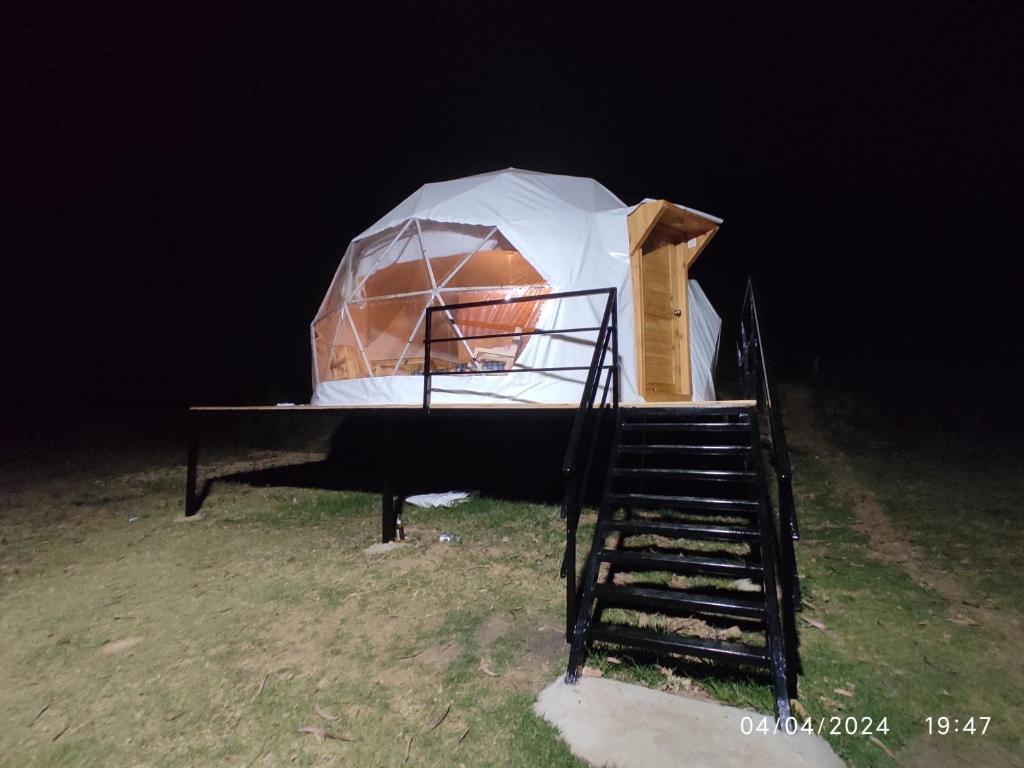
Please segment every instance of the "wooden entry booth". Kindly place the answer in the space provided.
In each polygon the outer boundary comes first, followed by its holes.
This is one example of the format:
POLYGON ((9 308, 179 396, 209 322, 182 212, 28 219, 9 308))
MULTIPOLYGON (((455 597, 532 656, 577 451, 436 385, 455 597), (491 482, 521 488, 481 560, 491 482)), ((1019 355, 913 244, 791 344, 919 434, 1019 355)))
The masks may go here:
POLYGON ((648 401, 690 401, 693 395, 690 350, 688 284, 689 269, 720 227, 718 220, 663 200, 641 203, 628 217, 631 271, 634 303, 638 392, 648 401))

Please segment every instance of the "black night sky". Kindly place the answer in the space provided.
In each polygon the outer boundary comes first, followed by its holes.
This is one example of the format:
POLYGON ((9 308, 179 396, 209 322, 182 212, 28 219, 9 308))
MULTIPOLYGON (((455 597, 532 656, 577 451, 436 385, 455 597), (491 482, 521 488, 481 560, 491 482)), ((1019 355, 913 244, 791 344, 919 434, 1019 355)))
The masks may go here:
POLYGON ((190 402, 268 403, 309 399, 308 326, 348 240, 423 183, 507 167, 595 177, 628 203, 660 196, 722 216, 726 224, 694 271, 724 318, 734 318, 748 270, 759 275, 783 372, 804 376, 817 355, 825 372, 855 371, 850 380, 902 380, 906 397, 922 382, 948 398, 1007 396, 1021 374, 1020 245, 1022 162, 1022 12, 1019 4, 824 4, 686 3, 617 7, 501 4, 292 4, 285 10, 226 3, 54 6, 35 4, 2 13, 2 281, 5 406, 180 406, 190 402))

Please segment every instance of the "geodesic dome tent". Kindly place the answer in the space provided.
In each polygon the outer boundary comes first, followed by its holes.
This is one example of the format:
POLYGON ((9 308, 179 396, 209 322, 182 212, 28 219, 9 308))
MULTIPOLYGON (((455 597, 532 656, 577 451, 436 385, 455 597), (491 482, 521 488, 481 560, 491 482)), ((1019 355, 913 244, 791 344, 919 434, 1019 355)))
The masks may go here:
MULTIPOLYGON (((607 287, 618 288, 621 400, 714 400, 713 374, 721 321, 688 270, 722 220, 672 203, 650 200, 630 208, 595 180, 510 169, 424 186, 351 242, 311 326, 314 404, 417 404, 423 395, 424 314, 427 307, 607 287)), ((533 372, 529 369, 590 365, 594 333, 451 341, 431 345, 431 369, 481 372, 445 379, 444 389, 433 388, 433 403, 573 403, 580 399, 586 371, 533 372), (515 369, 515 375, 490 375, 484 372, 515 369)), ((605 297, 592 296, 435 312, 431 339, 599 326, 605 297)))

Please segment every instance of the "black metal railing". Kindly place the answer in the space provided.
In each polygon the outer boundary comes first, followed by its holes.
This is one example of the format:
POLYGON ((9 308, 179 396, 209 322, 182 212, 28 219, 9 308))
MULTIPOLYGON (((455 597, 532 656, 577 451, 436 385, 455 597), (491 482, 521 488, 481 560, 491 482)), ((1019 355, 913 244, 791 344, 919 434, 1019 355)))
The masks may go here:
POLYGON ((801 604, 800 589, 793 542, 799 540, 800 536, 792 482, 792 470, 781 410, 777 401, 765 338, 764 323, 759 307, 758 293, 752 276, 748 279, 740 316, 740 324, 737 350, 741 385, 745 396, 756 401, 758 412, 767 423, 770 455, 776 476, 779 525, 782 562, 782 573, 789 576, 783 580, 796 609, 801 604))
POLYGON ((424 323, 424 381, 423 410, 430 413, 432 381, 435 376, 490 375, 587 371, 579 404, 575 413, 562 466, 565 488, 560 513, 566 524, 566 542, 560 575, 566 580, 567 636, 575 621, 577 599, 576 536, 580 515, 590 482, 600 436, 601 414, 610 407, 614 416, 619 406, 620 389, 619 374, 617 291, 614 287, 446 305, 427 308, 424 323), (436 371, 432 369, 431 346, 436 343, 544 335, 564 335, 596 332, 590 365, 585 366, 515 367, 487 370, 456 370, 436 371), (461 335, 439 338, 432 338, 432 315, 441 312, 451 321, 453 311, 506 304, 580 298, 601 295, 607 297, 600 325, 562 329, 539 329, 506 333, 461 335))
MULTIPOLYGON (((423 410, 430 412, 434 378, 440 376, 486 375, 504 375, 520 373, 545 373, 579 371, 589 371, 583 397, 585 399, 590 386, 594 362, 598 357, 601 344, 608 344, 607 334, 611 331, 617 358, 616 288, 604 288, 486 300, 426 307, 424 322, 424 369, 423 410), (566 336, 587 332, 597 332, 594 355, 590 365, 533 367, 520 366, 513 362, 510 368, 468 368, 452 370, 433 370, 431 349, 435 344, 490 339, 515 338, 548 335, 566 336), (454 327, 453 313, 463 310, 514 304, 578 298, 603 294, 608 296, 604 316, 600 325, 557 329, 539 329, 501 333, 464 335, 456 330, 455 335, 438 338, 432 336, 433 316, 438 313, 443 313, 454 327)), ((617 364, 606 368, 614 368, 615 391, 616 404, 618 395, 618 373, 617 364)), ((573 424, 573 440, 578 440, 577 424, 573 424)))

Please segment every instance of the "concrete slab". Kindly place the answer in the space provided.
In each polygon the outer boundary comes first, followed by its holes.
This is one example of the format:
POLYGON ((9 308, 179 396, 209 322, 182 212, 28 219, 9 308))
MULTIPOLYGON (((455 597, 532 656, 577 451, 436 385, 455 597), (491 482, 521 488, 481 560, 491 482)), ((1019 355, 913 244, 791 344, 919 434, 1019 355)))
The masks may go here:
POLYGON ((843 768, 843 763, 819 735, 803 733, 793 735, 752 733, 744 736, 744 718, 751 717, 754 727, 761 722, 762 714, 714 703, 687 698, 607 679, 583 678, 574 686, 565 685, 561 677, 541 693, 534 707, 535 711, 558 729, 574 754, 594 765, 610 768, 751 768, 787 767, 843 768))

